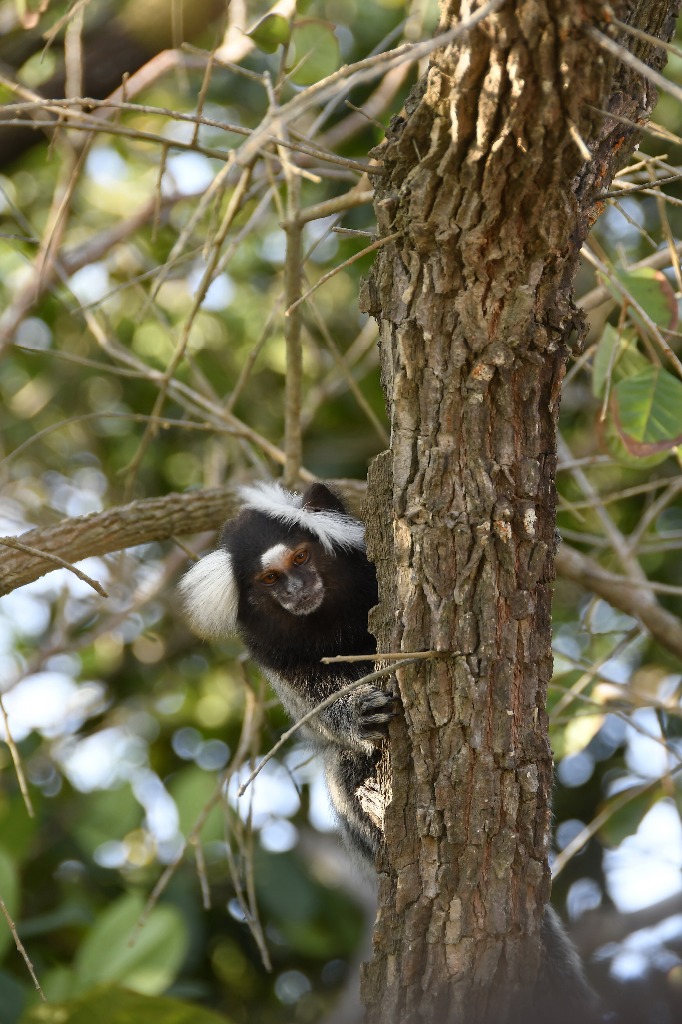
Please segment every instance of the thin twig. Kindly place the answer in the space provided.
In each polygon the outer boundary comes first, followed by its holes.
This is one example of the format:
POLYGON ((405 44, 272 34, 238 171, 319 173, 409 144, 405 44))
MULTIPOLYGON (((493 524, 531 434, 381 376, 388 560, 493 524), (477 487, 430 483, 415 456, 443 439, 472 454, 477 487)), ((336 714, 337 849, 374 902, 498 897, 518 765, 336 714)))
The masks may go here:
POLYGON ((121 471, 130 473, 129 486, 132 485, 133 477, 148 447, 156 433, 154 422, 160 415, 167 398, 170 382, 185 355, 192 327, 214 276, 221 249, 228 232, 240 208, 251 179, 253 166, 247 166, 243 170, 228 204, 221 225, 212 242, 210 255, 201 280, 197 288, 193 304, 184 323, 181 334, 172 357, 162 377, 151 414, 152 419, 131 462, 121 471))
POLYGON ((421 656, 405 659, 400 663, 385 667, 363 677, 339 689, 317 705, 298 720, 287 730, 261 760, 238 790, 238 797, 243 796, 249 786, 268 762, 285 744, 303 726, 341 698, 350 694, 361 686, 395 673, 399 669, 416 663, 422 660, 421 656))
POLYGON ((54 563, 59 566, 67 569, 94 589, 102 598, 108 598, 108 595, 99 582, 93 579, 76 567, 76 566, 55 554, 30 545, 25 544, 11 537, 2 537, 0 540, 0 545, 6 546, 54 563))
POLYGON ((34 818, 35 814, 24 772, 20 754, 13 737, 9 722, 9 717, 5 706, 2 692, 0 692, 0 713, 2 716, 5 733, 5 741, 10 752, 21 794, 29 817, 34 818))
POLYGON ((47 1001, 44 993, 39 983, 31 961, 18 935, 16 927, 2 898, 0 896, 0 909, 6 920, 17 949, 24 961, 31 977, 35 987, 43 1002, 47 1001))
POLYGON ((377 415, 362 391, 347 364, 344 355, 340 350, 319 310, 315 301, 308 292, 308 307, 313 316, 318 329, 322 335, 328 348, 331 352, 347 386, 355 398, 358 405, 369 421, 383 447, 388 447, 390 439, 389 434, 384 424, 377 415))
POLYGON ((682 177, 682 172, 680 173, 657 179, 637 185, 631 185, 624 182, 623 187, 612 191, 600 194, 595 198, 595 202, 611 198, 617 198, 621 199, 627 197, 629 194, 652 189, 661 185, 680 180, 682 177))
POLYGON ((334 268, 329 272, 321 277, 317 282, 286 310, 285 316, 289 317, 294 309, 300 305, 311 294, 339 272, 369 253, 386 244, 397 239, 403 233, 398 231, 392 233, 377 240, 334 268))
MULTIPOLYGON (((297 481, 302 461, 302 426, 301 419, 303 375, 301 332, 302 324, 301 313, 299 309, 293 316, 285 316, 284 331, 286 350, 286 371, 284 404, 285 432, 284 449, 285 453, 284 480, 286 486, 293 486, 297 481)), ((303 278, 303 226, 300 220, 300 179, 289 161, 286 151, 280 150, 287 187, 286 211, 287 219, 283 226, 286 236, 286 256, 284 268, 284 291, 285 303, 288 308, 299 305, 303 278)))
POLYGON ((600 670, 607 662, 620 656, 632 642, 642 635, 642 628, 638 625, 627 633, 613 648, 604 652, 574 684, 568 688, 562 697, 552 709, 552 718, 562 713, 571 703, 574 699, 581 695, 586 688, 599 676, 600 670))
POLYGON ((408 659, 415 661, 454 657, 458 656, 458 652, 446 651, 432 651, 410 652, 388 652, 364 655, 357 655, 325 657, 321 659, 322 663, 327 664, 337 663, 371 661, 394 660, 402 661, 408 659))
POLYGON ((633 54, 627 49, 594 26, 588 25, 584 28, 585 33, 600 46, 636 71, 655 85, 660 89, 682 102, 682 88, 667 79, 633 54))

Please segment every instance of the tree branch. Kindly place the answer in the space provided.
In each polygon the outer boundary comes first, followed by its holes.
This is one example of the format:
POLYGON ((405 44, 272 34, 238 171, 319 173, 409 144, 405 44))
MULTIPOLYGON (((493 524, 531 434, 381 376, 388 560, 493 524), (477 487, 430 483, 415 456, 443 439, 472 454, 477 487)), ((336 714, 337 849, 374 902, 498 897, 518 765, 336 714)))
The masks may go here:
POLYGON ((615 608, 638 619, 662 647, 682 658, 682 623, 679 618, 661 606, 649 590, 643 594, 635 585, 623 586, 624 581, 631 585, 630 579, 621 581, 616 575, 608 572, 592 559, 563 542, 555 555, 555 567, 558 574, 577 583, 605 600, 615 608))
POLYGON ((230 515, 235 505, 235 487, 227 487, 182 494, 173 493, 164 497, 138 501, 87 516, 65 519, 53 527, 31 530, 21 535, 21 544, 41 551, 45 556, 12 549, 4 553, 0 570, 0 594, 5 594, 39 578, 55 568, 53 555, 57 554, 67 562, 76 562, 87 557, 99 556, 144 543, 166 540, 177 534, 189 534, 218 528, 230 515))
MULTIPOLYGON (((6 594, 41 577, 62 564, 111 553, 141 544, 167 540, 173 537, 218 529, 236 509, 237 499, 234 485, 221 488, 198 490, 182 494, 172 493, 164 497, 136 501, 98 513, 63 520, 54 526, 27 531, 18 538, 0 538, 0 546, 7 546, 0 567, 0 595, 6 594)), ((597 595, 622 612, 636 617, 663 648, 682 658, 682 623, 679 618, 661 606, 649 590, 644 594, 635 586, 626 587, 590 557, 563 542, 554 557, 557 573, 597 595)), ((363 483, 345 480, 336 482, 356 507, 366 490, 363 483)))

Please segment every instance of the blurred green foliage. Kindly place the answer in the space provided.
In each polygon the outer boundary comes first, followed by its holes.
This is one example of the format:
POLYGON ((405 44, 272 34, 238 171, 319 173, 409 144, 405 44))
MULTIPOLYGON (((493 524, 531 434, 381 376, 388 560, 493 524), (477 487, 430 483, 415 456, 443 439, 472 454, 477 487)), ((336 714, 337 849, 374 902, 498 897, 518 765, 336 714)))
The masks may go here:
MULTIPOLYGON (((4 699, 35 812, 28 816, 8 745, 0 744, 0 895, 49 1003, 42 1003, 8 927, 0 919, 0 1024, 164 1022, 287 1024, 323 1020, 352 972, 367 912, 352 871, 325 821, 316 770, 297 747, 239 803, 230 771, 254 694, 264 696, 264 717, 241 753, 246 761, 269 748, 286 721, 233 642, 207 649, 184 627, 173 587, 187 554, 171 544, 146 545, 85 564, 110 594, 106 602, 62 570, 2 600, 0 650, 4 699), (165 867, 177 867, 138 934, 135 926, 165 867)), ((266 3, 249 4, 252 49, 239 59, 246 74, 218 59, 205 77, 206 53, 224 37, 221 11, 209 11, 188 36, 184 62, 155 77, 94 134, 66 127, 0 166, 0 259, 3 533, 12 534, 139 498, 280 471, 266 449, 234 426, 241 423, 274 446, 282 446, 285 371, 283 287, 285 181, 274 151, 258 164, 222 254, 160 408, 157 397, 191 312, 215 233, 235 190, 232 178, 195 219, 199 202, 243 136, 230 128, 255 129, 268 110, 267 71, 285 101, 334 68, 406 39, 428 36, 436 24, 436 5, 378 0, 314 0, 300 6, 294 39, 281 23, 261 22, 266 3), (303 50, 316 60, 282 83, 280 72, 296 69, 303 50), (204 125, 191 122, 200 95, 204 125)), ((625 292, 585 264, 577 292, 607 288, 585 350, 571 365, 563 400, 559 524, 565 539, 615 572, 612 530, 627 539, 647 576, 665 587, 659 602, 680 615, 682 512, 678 482, 679 376, 654 347, 651 322, 680 356, 677 322, 679 283, 672 271, 619 276, 625 292)), ((631 790, 562 872, 555 890, 575 913, 620 895, 602 851, 626 846, 656 805, 679 817, 679 666, 664 643, 652 641, 635 620, 560 577, 555 599, 556 673, 550 700, 559 773, 556 798, 557 845, 631 790)), ((304 464, 319 477, 363 479, 371 457, 385 446, 374 326, 358 311, 357 294, 371 255, 340 269, 304 306, 304 464), (347 382, 349 374, 373 416, 371 421, 347 382), (319 322, 343 355, 342 367, 319 322)), ((386 87, 388 100, 373 119, 355 115, 379 83, 363 84, 298 120, 296 129, 349 160, 365 163, 416 76, 413 68, 386 87)), ((0 55, 25 89, 41 89, 63 62, 67 6, 4 3, 0 55), (44 33, 55 25, 56 38, 44 54, 44 33)), ((640 194, 610 206, 595 228, 594 246, 609 269, 647 257, 663 238, 658 199, 640 194)), ((331 232, 332 225, 370 234, 376 229, 370 204, 305 227, 307 286, 360 251, 372 238, 331 232)), ((155 52, 169 43, 144 31, 155 7, 94 0, 86 6, 83 45, 107 32, 155 52)), ((302 162, 302 207, 343 195, 360 181, 360 171, 314 156, 302 162)), ((679 145, 648 137, 643 148, 663 171, 679 162, 679 145)), ((680 105, 664 96, 656 115, 671 132, 680 132, 680 105)), ((671 184, 666 229, 680 237, 680 187, 671 184)), ((28 94, 1 87, 6 104, 28 94)), ((668 857, 680 872, 682 840, 668 857)), ((668 73, 679 79, 682 61, 673 56, 668 73)))

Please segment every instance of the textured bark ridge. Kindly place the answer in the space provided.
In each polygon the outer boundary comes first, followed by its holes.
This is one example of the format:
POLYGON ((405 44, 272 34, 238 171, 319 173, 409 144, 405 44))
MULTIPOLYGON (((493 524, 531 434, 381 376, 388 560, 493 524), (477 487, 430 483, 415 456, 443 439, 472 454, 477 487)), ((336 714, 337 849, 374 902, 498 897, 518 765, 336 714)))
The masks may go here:
MULTIPOLYGON (((369 506, 384 510, 393 535, 381 535, 376 510, 369 531, 370 552, 378 563, 383 602, 372 623, 381 643, 395 650, 447 649, 453 656, 398 673, 405 716, 393 733, 386 832, 389 853, 381 879, 374 959, 364 972, 363 993, 371 1023, 515 1021, 527 1002, 538 966, 538 927, 550 887, 547 859, 550 816, 551 757, 544 706, 552 666, 550 617, 555 537, 556 423, 567 350, 582 327, 571 297, 581 244, 601 207, 596 199, 636 141, 636 130, 608 113, 641 124, 652 107, 654 92, 644 80, 601 50, 583 31, 605 10, 597 5, 529 0, 508 3, 436 58, 375 154, 384 163, 375 202, 381 234, 400 232, 400 238, 384 246, 366 285, 363 304, 380 322, 383 377, 393 441, 370 477, 369 506)), ((662 2, 637 7, 635 22, 651 34, 670 35, 676 11, 662 2)), ((465 19, 476 6, 445 3, 443 28, 465 19)), ((664 52, 636 42, 637 56, 660 68, 664 52)))

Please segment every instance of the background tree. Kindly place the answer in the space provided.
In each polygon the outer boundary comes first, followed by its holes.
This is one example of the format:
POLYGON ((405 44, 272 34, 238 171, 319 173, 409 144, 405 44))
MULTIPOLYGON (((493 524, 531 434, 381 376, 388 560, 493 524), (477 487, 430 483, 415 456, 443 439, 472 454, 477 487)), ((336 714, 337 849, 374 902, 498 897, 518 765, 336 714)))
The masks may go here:
MULTIPOLYGON (((457 976, 444 952, 503 946, 510 965, 532 947, 536 911, 548 888, 538 832, 528 906, 513 903, 523 864, 473 895, 491 901, 473 928, 457 851, 466 845, 459 808, 472 777, 462 760, 458 787, 428 782, 435 747, 451 734, 464 759, 484 703, 474 692, 484 601, 508 612, 528 667, 511 690, 526 723, 549 672, 546 586, 509 584, 511 542, 518 566, 546 583, 553 543, 549 478, 531 471, 539 447, 552 473, 552 414, 571 324, 570 283, 583 233, 604 205, 578 277, 580 304, 591 316, 585 354, 573 357, 564 388, 558 470, 560 546, 554 607, 555 665, 548 698, 559 781, 554 801, 556 898, 578 921, 598 982, 638 1020, 676 1020, 681 848, 678 805, 680 487, 674 447, 680 443, 678 337, 678 54, 672 51, 659 125, 646 131, 646 150, 609 180, 653 101, 650 86, 609 51, 613 39, 659 67, 664 53, 614 19, 589 25, 535 4, 494 10, 473 34, 448 35, 455 13, 429 4, 353 3, 230 5, 224 21, 182 28, 149 43, 141 66, 123 46, 125 82, 105 103, 84 89, 102 14, 127 26, 128 6, 93 3, 22 14, 49 48, 40 56, 10 3, 0 7, 19 59, 3 71, 4 115, 12 131, 31 126, 38 141, 3 169, 2 315, 4 438, 2 603, 4 760, 0 804, 0 895, 9 918, 0 981, 1 1024, 55 1020, 317 1021, 332 1011, 356 958, 363 917, 356 882, 328 828, 315 767, 296 746, 266 768, 240 800, 236 788, 285 724, 235 643, 209 652, 182 628, 173 584, 187 560, 186 535, 197 555, 230 510, 235 482, 261 475, 336 477, 359 501, 367 462, 389 439, 378 382, 374 321, 355 312, 359 281, 377 249, 384 253, 364 301, 383 318, 384 378, 390 381, 393 482, 384 456, 374 473, 373 542, 397 563, 397 606, 413 598, 399 635, 377 618, 386 644, 457 651, 404 693, 411 739, 396 736, 394 813, 404 804, 419 827, 390 846, 411 906, 434 910, 433 890, 464 893, 462 934, 439 918, 429 985, 457 976), (406 112, 372 162, 367 156, 404 100, 406 112), (406 96, 434 50, 444 45, 423 89, 406 96), (436 359, 444 326, 454 340, 439 366, 419 362, 436 359), (64 80, 64 99, 40 97, 42 86, 64 80), (448 92, 455 87, 458 140, 453 146, 448 92), (423 787, 414 792, 407 766, 413 753, 423 787), (447 515, 466 492, 465 516, 451 523, 447 515), (394 507, 396 537, 377 535, 394 507), (408 417, 419 385, 423 400, 416 423, 408 417), (632 930, 666 921, 645 941, 632 930), (489 922, 512 905, 508 929, 489 922), (49 1002, 41 1005, 22 952, 49 1002), (377 186, 377 232, 368 170, 377 186), (534 500, 536 525, 518 502, 534 500), (79 562, 79 577, 55 561, 79 562), (459 707, 450 707, 453 668, 459 707)), ((371 1003, 387 961, 426 917, 393 918, 387 880, 377 959, 365 987, 371 1003)), ((485 703, 492 752, 509 737, 506 701, 516 648, 506 643, 506 664, 489 655, 479 678, 497 682, 506 700, 485 703)), ((646 31, 665 35, 671 12, 661 4, 637 10, 646 31)), ((546 816, 549 761, 539 734, 541 805, 546 816)), ((394 986, 386 1006, 411 1008, 416 990, 394 986)), ((399 971, 423 975, 422 941, 399 971)), ((496 793, 478 787, 471 805, 479 814, 496 793)), ((158 25, 152 4, 135 10, 158 25)), ((491 756, 487 782, 502 766, 491 756)))

